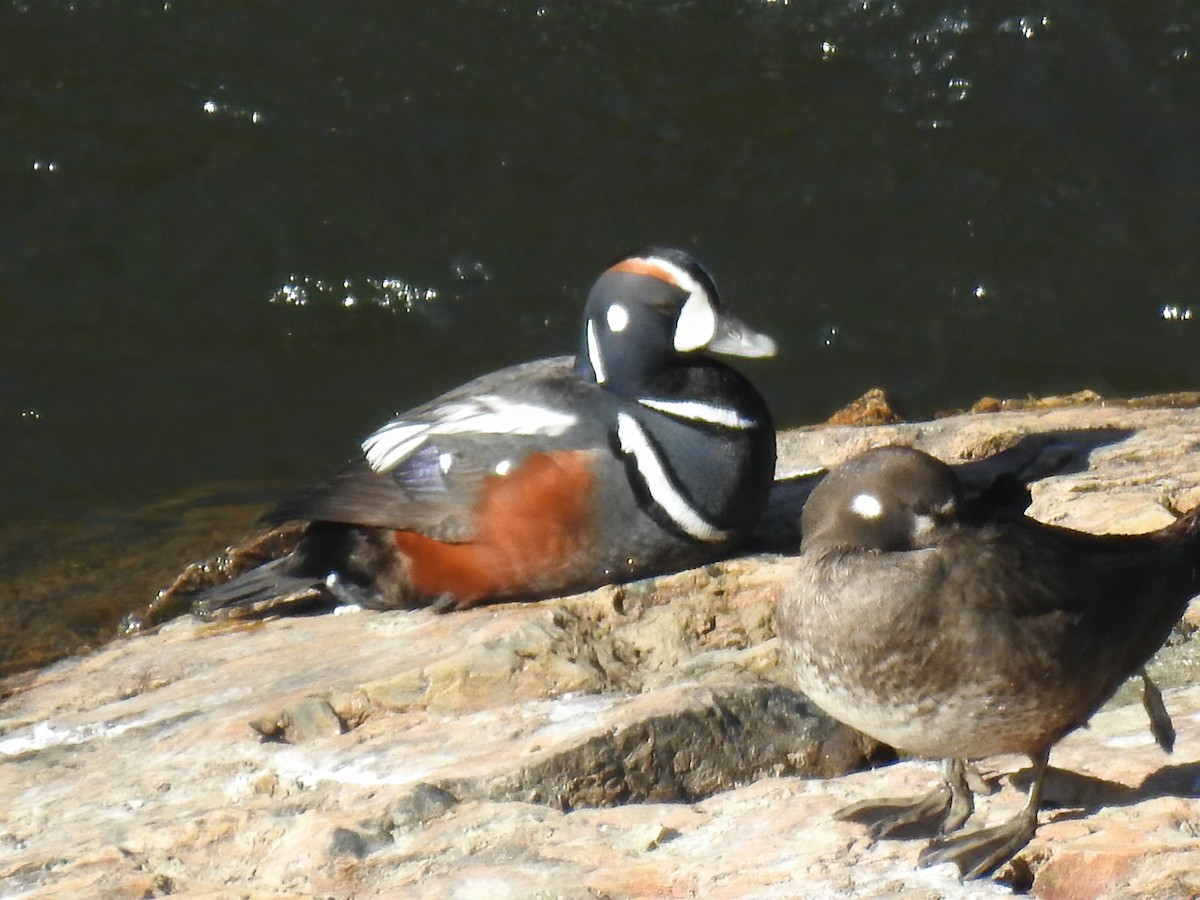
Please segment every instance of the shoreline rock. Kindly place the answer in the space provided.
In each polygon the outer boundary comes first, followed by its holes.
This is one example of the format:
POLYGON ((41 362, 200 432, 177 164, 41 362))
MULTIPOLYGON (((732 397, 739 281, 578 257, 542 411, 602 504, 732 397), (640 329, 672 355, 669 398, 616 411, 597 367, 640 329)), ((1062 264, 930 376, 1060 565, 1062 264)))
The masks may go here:
MULTIPOLYGON (((189 617, 0 683, 0 892, 3 896, 204 894, 362 896, 862 896, 989 897, 1013 892, 996 882, 961 884, 947 867, 916 871, 917 842, 868 842, 857 825, 831 820, 831 811, 858 798, 923 792, 936 775, 920 760, 855 772, 888 759, 888 751, 811 711, 781 669, 770 614, 790 562, 769 552, 644 582, 531 604, 505 604, 444 616, 424 612, 358 613, 253 622, 202 623, 189 617)), ((1188 637, 1200 624, 1195 602, 1182 631, 1151 665, 1179 731, 1174 757, 1155 747, 1134 685, 1054 751, 1049 810, 1034 841, 1005 873, 1011 884, 1043 897, 1188 896, 1200 891, 1200 641, 1188 637)), ((1148 531, 1200 501, 1200 409, 1142 408, 1092 402, 869 426, 815 426, 781 435, 781 477, 828 466, 871 445, 911 443, 965 468, 982 486, 1004 469, 1033 478, 1031 515, 1092 531, 1148 531)), ((1019 759, 982 760, 981 773, 1000 787, 971 822, 998 821, 1021 803, 1019 759)), ((787 546, 789 522, 809 483, 803 476, 782 484, 763 537, 765 545, 787 546)))

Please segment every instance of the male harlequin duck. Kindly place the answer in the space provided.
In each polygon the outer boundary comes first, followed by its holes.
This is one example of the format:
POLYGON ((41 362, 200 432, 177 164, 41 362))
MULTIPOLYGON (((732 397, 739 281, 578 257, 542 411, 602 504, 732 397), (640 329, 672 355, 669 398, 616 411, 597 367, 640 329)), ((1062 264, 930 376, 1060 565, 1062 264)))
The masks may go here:
POLYGON ((264 517, 271 525, 300 520, 309 523, 293 552, 201 594, 194 608, 204 614, 233 609, 258 612, 309 602, 389 608, 429 605, 445 612, 500 598, 532 598, 568 593, 698 565, 724 556, 750 532, 765 505, 773 481, 776 437, 766 403, 743 376, 706 354, 766 357, 776 352, 773 340, 748 328, 724 309, 711 276, 688 253, 650 247, 621 259, 603 272, 587 296, 579 354, 518 365, 484 376, 389 421, 363 441, 361 459, 283 503, 264 517))
POLYGON ((944 759, 942 785, 923 800, 864 802, 841 812, 843 817, 868 822, 874 838, 922 828, 940 834, 919 856, 922 865, 953 861, 968 878, 985 875, 1016 854, 1033 836, 1050 748, 1085 722, 1162 644, 1200 586, 1200 506, 1161 531, 1139 536, 1099 536, 1046 525, 1001 507, 967 503, 950 467, 915 449, 889 447, 863 453, 832 471, 813 491, 802 513, 803 547, 796 575, 780 602, 778 629, 802 690, 831 716, 911 754, 944 759), (1012 752, 1028 754, 1034 765, 1028 800, 1022 812, 1001 826, 950 836, 973 814, 973 796, 966 782, 966 759, 1012 752))

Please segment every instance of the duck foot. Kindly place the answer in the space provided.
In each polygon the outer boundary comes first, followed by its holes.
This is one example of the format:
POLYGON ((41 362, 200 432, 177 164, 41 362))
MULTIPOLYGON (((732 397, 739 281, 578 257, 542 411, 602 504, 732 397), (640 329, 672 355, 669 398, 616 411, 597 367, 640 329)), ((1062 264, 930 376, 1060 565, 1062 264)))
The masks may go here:
POLYGON ((948 759, 943 761, 942 781, 938 788, 923 797, 898 799, 866 800, 847 806, 835 813, 835 818, 865 824, 871 839, 886 838, 904 839, 950 833, 959 829, 973 813, 974 806, 973 793, 967 784, 966 765, 962 760, 948 759))
POLYGON ((1029 843, 1037 829, 1041 792, 1048 762, 1048 750, 1034 758, 1034 772, 1026 804, 1019 813, 1001 825, 953 836, 934 839, 919 855, 918 864, 923 867, 948 862, 955 863, 963 879, 978 878, 989 874, 1014 856, 1029 843))
POLYGON ((1030 815, 1023 811, 1002 825, 953 836, 934 839, 920 854, 917 862, 922 867, 951 862, 957 865, 963 878, 977 878, 987 875, 1017 854, 1032 839, 1037 827, 1036 809, 1030 815))

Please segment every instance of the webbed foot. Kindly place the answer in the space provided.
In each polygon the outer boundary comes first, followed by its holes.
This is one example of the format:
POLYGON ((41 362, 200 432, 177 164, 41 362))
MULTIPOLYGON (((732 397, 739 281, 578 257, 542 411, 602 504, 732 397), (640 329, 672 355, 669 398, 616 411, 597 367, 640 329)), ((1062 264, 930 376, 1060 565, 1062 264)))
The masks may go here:
POLYGON ((1001 825, 952 836, 936 838, 919 854, 918 864, 923 867, 948 862, 955 863, 962 878, 978 878, 990 873, 1009 860, 1030 842, 1037 828, 1041 793, 1048 763, 1048 749, 1034 759, 1034 772, 1026 804, 1019 813, 1001 825))
POLYGON ((923 797, 900 799, 866 800, 848 806, 835 813, 835 818, 866 824, 871 839, 890 837, 903 839, 950 833, 960 828, 973 813, 974 805, 973 794, 967 783, 965 762, 957 759, 943 760, 942 780, 938 788, 923 797))
POLYGON ((947 862, 956 863, 963 878, 978 878, 990 873, 1017 854, 1032 839, 1037 827, 1036 809, 1026 809, 1004 824, 962 834, 934 839, 919 855, 918 862, 922 867, 947 862))

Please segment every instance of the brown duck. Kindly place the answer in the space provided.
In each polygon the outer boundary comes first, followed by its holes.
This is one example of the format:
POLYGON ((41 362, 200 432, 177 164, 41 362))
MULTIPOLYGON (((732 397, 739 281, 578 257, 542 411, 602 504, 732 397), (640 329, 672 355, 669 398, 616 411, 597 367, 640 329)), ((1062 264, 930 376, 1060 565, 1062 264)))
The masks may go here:
POLYGON ((966 878, 986 875, 1016 854, 1033 837, 1049 754, 1056 741, 1080 726, 1155 653, 1200 587, 1200 506, 1159 531, 1143 535, 1094 535, 1042 524, 1011 510, 967 502, 950 467, 911 448, 889 447, 866 452, 836 468, 815 488, 802 513, 802 561, 782 600, 777 625, 802 690, 830 715, 905 752, 943 760, 942 784, 928 797, 906 801, 864 802, 841 812, 844 817, 867 822, 875 837, 922 830, 939 835, 920 854, 920 865, 954 862, 966 878), (973 813, 973 795, 966 782, 966 760, 1010 752, 1026 753, 1033 763, 1033 778, 1025 808, 1003 825, 955 834, 973 813))

